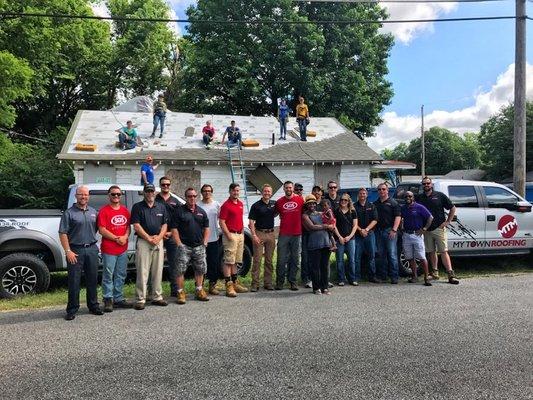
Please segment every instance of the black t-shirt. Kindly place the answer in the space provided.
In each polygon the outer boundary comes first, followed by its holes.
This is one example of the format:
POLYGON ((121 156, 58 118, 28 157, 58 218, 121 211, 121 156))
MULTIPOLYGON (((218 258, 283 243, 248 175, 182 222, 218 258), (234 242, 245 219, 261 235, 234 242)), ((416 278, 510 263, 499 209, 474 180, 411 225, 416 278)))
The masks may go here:
POLYGON ((168 223, 168 213, 165 205, 159 202, 154 202, 154 205, 150 208, 144 199, 143 201, 134 204, 131 211, 131 224, 139 223, 140 225, 147 234, 151 236, 159 234, 163 225, 168 223))
POLYGON ((370 223, 375 220, 378 221, 378 215, 376 207, 373 203, 367 201, 362 206, 358 200, 354 205, 357 213, 358 219, 358 226, 362 229, 367 228, 370 223))
POLYGON ((335 210, 338 208, 339 208, 340 204, 341 195, 337 193, 337 195, 335 199, 330 198, 329 193, 327 193, 322 197, 330 201, 332 209, 335 210))
POLYGON ((209 228, 209 220, 205 211, 197 205, 193 211, 185 204, 178 206, 174 207, 170 223, 171 229, 177 229, 182 243, 190 247, 196 247, 203 244, 203 233, 205 228, 209 228))
POLYGON ((378 215, 378 220, 377 227, 380 229, 387 229, 393 227, 395 217, 401 216, 401 210, 399 204, 393 199, 389 197, 388 199, 382 202, 379 198, 373 203, 376 207, 378 215))
POLYGON ((276 202, 273 200, 269 200, 268 205, 261 199, 251 206, 248 218, 250 220, 255 220, 255 229, 273 229, 274 225, 275 211, 276 211, 275 206, 276 202))
POLYGON ((351 233, 353 226, 353 220, 358 218, 356 211, 351 211, 349 210, 345 213, 342 212, 340 208, 339 208, 334 211, 334 215, 336 219, 336 225, 337 229, 342 237, 346 237, 351 233))
POLYGON ((416 201, 426 207, 430 211, 434 218, 432 223, 428 229, 430 231, 435 229, 444 222, 445 222, 447 218, 445 214, 445 209, 450 210, 454 206, 451 200, 444 193, 436 191, 432 191, 432 195, 428 196, 424 193, 420 194, 416 196, 416 201))

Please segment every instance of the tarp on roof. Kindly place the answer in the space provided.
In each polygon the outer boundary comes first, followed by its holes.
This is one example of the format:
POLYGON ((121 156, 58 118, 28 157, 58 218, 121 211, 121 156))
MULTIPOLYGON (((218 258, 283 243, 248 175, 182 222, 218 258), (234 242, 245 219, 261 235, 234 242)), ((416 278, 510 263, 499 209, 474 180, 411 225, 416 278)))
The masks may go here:
POLYGON ((152 113, 152 106, 154 102, 150 97, 146 96, 137 96, 111 109, 111 111, 122 112, 145 112, 152 113))

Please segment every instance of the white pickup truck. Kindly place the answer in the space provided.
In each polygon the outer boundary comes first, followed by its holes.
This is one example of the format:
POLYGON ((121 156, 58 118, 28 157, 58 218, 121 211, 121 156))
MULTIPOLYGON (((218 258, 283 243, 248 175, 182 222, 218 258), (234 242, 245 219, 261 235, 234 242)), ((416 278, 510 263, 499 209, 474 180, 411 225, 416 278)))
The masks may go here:
MULTIPOLYGON (((50 272, 66 270, 66 264, 65 255, 59 241, 58 229, 62 210, 0 210, 0 298, 10 298, 15 296, 47 291, 50 280, 50 272)), ((107 190, 111 184, 87 184, 90 195, 89 204, 98 210, 108 202, 107 190)), ((131 210, 134 203, 142 200, 142 187, 133 185, 120 185, 123 192, 122 203, 131 210)), ((245 228, 245 250, 243 263, 240 267, 239 273, 245 275, 251 267, 252 248, 250 232, 245 228)), ((133 232, 129 239, 128 258, 129 267, 133 268, 135 260, 135 237, 133 232)), ((67 204, 67 208, 71 207, 75 201, 76 185, 71 185, 67 204)), ((181 204, 185 203, 180 197, 173 195, 181 204)))
MULTIPOLYGON (((533 221, 532 204, 505 186, 493 182, 433 179, 434 189, 447 195, 456 207, 456 216, 448 228, 448 245, 450 256, 483 256, 527 254, 533 251, 533 221)), ((403 204, 403 197, 408 189, 416 195, 423 192, 422 186, 420 182, 413 183, 403 182, 398 185, 394 197, 403 204)))

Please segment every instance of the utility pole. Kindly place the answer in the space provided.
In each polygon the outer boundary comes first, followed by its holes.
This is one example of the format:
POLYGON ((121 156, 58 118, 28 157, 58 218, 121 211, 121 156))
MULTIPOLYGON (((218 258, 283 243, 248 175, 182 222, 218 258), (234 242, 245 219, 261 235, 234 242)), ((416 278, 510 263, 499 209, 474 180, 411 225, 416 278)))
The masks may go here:
POLYGON ((425 170, 425 142, 424 121, 424 105, 422 105, 421 108, 421 171, 422 179, 425 175, 426 177, 425 170))
POLYGON ((514 103, 514 159, 513 178, 514 190, 523 197, 525 194, 526 160, 526 100, 525 98, 526 88, 526 9, 525 0, 516 0, 515 41, 515 80, 514 103))

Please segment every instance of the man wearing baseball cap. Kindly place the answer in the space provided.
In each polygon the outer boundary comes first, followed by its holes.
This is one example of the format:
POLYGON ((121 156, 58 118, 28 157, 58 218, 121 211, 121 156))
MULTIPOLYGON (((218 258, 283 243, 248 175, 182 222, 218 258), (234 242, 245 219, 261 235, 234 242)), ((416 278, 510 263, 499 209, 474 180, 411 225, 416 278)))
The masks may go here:
POLYGON ((168 215, 166 207, 161 203, 155 201, 155 186, 152 184, 146 184, 143 191, 144 200, 133 205, 131 213, 131 222, 137 235, 136 254, 136 267, 137 271, 136 290, 137 299, 134 308, 142 311, 145 307, 148 277, 151 275, 151 284, 153 292, 153 299, 152 304, 159 306, 166 306, 167 302, 163 299, 162 292, 162 277, 164 256, 163 243, 163 239, 167 231, 168 215))

